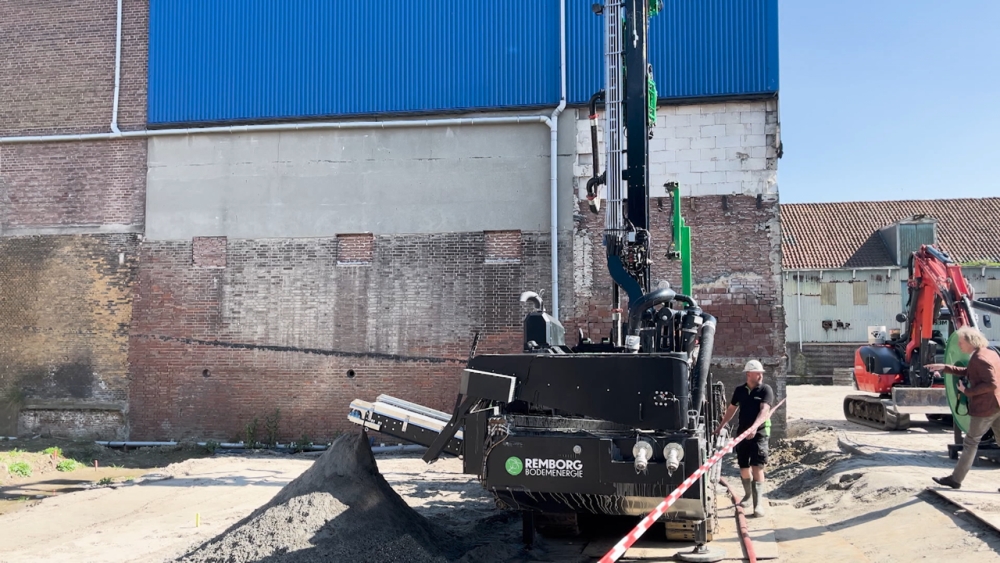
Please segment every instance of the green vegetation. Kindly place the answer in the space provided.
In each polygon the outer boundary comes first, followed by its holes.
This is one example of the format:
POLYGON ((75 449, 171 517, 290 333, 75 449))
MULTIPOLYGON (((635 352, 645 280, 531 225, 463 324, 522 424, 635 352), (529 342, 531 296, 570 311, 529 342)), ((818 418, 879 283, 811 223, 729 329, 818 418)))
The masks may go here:
POLYGON ((21 477, 29 477, 31 474, 31 466, 26 462, 22 461, 18 461, 13 463, 8 466, 8 471, 11 475, 21 477))
POLYGON ((57 447, 50 447, 45 449, 42 453, 46 455, 52 456, 57 458, 61 458, 63 454, 61 448, 57 447))
POLYGON ((72 459, 64 459, 58 463, 56 469, 61 472, 70 472, 78 469, 81 465, 80 463, 72 459))

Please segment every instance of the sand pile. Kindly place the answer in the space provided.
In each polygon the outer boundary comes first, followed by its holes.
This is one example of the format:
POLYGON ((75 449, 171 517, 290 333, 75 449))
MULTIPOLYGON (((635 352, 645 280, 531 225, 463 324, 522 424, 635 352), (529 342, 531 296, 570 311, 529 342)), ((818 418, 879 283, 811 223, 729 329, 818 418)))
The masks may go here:
POLYGON ((232 563, 255 562, 309 563, 314 562, 397 562, 430 563, 503 561, 513 555, 507 541, 488 546, 481 540, 459 538, 449 531, 441 529, 413 510, 391 487, 379 472, 365 433, 343 435, 305 472, 281 490, 271 501, 221 534, 177 560, 181 563, 232 563))
POLYGON ((915 476, 898 472, 899 460, 876 455, 856 456, 841 451, 837 445, 837 431, 815 428, 810 434, 798 439, 782 441, 774 448, 769 464, 773 461, 774 467, 769 468, 768 476, 772 487, 771 499, 789 501, 794 507, 807 509, 814 514, 834 514, 843 517, 870 512, 875 507, 897 503, 901 497, 908 497, 920 491, 928 478, 919 474, 915 476))

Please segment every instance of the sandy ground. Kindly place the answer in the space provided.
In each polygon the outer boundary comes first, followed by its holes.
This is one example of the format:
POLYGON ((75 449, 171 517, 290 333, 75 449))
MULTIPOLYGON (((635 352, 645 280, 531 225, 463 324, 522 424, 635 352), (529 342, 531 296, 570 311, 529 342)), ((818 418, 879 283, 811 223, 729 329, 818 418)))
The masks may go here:
MULTIPOLYGON (((937 486, 929 477, 947 474, 954 462, 946 456, 951 430, 918 420, 908 432, 887 433, 845 423, 841 413, 842 396, 854 391, 845 387, 789 386, 788 414, 791 438, 777 445, 769 475, 773 490, 771 511, 781 561, 807 562, 854 561, 879 563, 959 558, 965 562, 1000 561, 1000 534, 926 490, 937 486), (848 454, 838 442, 855 445, 848 454)), ((0 517, 0 562, 61 561, 85 562, 168 561, 209 540, 272 499, 279 490, 311 465, 314 458, 257 454, 252 456, 219 455, 177 463, 159 471, 173 478, 63 494, 0 517)), ((491 525, 508 530, 519 527, 519 521, 498 517, 474 478, 461 474, 459 460, 445 459, 429 466, 412 456, 378 456, 379 471, 410 506, 439 524, 461 534, 474 534, 473 525, 491 525)), ((981 490, 1000 509, 1000 466, 982 462, 974 468, 962 489, 981 490)), ((544 544, 534 561, 580 561, 584 541, 544 544)), ((734 461, 728 458, 725 474, 732 474, 734 461)))
MULTIPOLYGON (((1000 561, 1000 535, 926 489, 939 487, 930 477, 947 475, 955 464, 947 455, 947 445, 953 438, 951 429, 924 421, 922 416, 913 415, 914 425, 906 432, 883 432, 847 423, 842 416, 842 397, 856 392, 851 387, 788 386, 789 420, 790 437, 770 475, 776 488, 772 496, 780 503, 773 512, 784 524, 775 526, 780 549, 791 556, 793 548, 806 550, 791 559, 797 561, 822 561, 823 540, 852 547, 865 557, 852 560, 878 563, 961 558, 962 562, 1000 561), (838 440, 854 446, 853 453, 845 453, 838 445, 838 440), (812 526, 802 525, 806 518, 816 521, 812 526)), ((963 484, 963 489, 979 490, 1000 503, 1000 465, 980 460, 963 484)))

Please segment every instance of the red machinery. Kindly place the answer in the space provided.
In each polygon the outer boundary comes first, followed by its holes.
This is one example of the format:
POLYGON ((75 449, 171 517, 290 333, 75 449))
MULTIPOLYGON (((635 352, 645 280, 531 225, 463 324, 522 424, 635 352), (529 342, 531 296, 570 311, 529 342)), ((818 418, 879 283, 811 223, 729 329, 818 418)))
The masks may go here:
MULTIPOLYGON (((996 313, 1000 308, 974 300, 973 292, 958 265, 939 249, 930 245, 924 245, 909 258, 909 313, 897 315, 897 321, 906 323, 906 328, 898 337, 886 339, 883 335, 870 345, 861 347, 855 352, 854 378, 856 389, 875 395, 851 395, 844 399, 844 413, 847 420, 884 430, 903 430, 909 427, 909 414, 924 413, 930 420, 952 414, 942 379, 931 374, 922 366, 939 362, 945 353, 946 341, 932 325, 946 319, 953 329, 977 325, 973 308, 996 313)), ((984 320, 988 325, 988 315, 984 320)))

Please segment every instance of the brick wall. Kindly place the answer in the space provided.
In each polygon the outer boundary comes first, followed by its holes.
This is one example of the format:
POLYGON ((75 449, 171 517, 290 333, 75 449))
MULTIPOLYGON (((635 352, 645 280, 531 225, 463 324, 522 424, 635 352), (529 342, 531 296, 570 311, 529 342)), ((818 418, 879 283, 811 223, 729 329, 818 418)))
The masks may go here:
MULTIPOLYGON (((10 0, 0 3, 0 103, 0 136, 68 134, 110 132, 114 94, 116 0, 10 0)), ((0 145, 0 200, 3 204, 2 223, 4 235, 60 233, 141 232, 144 218, 147 146, 145 139, 105 141, 44 143, 25 145, 0 145)), ((118 123, 121 130, 144 129, 146 114, 146 74, 148 55, 148 0, 126 1, 123 11, 121 68, 118 123)))
POLYGON ((0 200, 3 206, 0 217, 3 234, 16 234, 53 228, 69 228, 77 232, 99 232, 105 227, 140 233, 144 216, 145 194, 146 143, 143 139, 107 141, 5 145, 0 146, 0 200))
MULTIPOLYGON (((115 42, 117 0, 6 0, 0 3, 0 65, 0 136, 109 132, 114 93, 115 42)), ((122 130, 143 129, 146 117, 146 74, 148 55, 148 0, 131 0, 124 3, 119 108, 119 123, 122 130)))
POLYGON ((124 408, 128 389, 127 370, 128 328, 131 316, 132 286, 137 267, 138 243, 136 235, 122 235, 0 238, 0 366, 0 390, 5 396, 20 395, 15 405, 5 400, 0 410, 21 407, 22 411, 52 407, 53 403, 88 407, 114 405, 120 410, 124 408))
POLYGON ((383 392, 451 412, 459 379, 475 331, 481 332, 478 353, 519 351, 524 307, 517 299, 524 289, 545 290, 548 286, 548 239, 544 233, 520 234, 521 262, 490 262, 484 232, 373 237, 371 262, 349 264, 341 260, 343 237, 323 239, 228 240, 226 267, 213 270, 193 266, 191 242, 144 242, 130 337, 131 385, 129 420, 133 439, 236 438, 248 422, 281 408, 281 439, 328 438, 336 431, 349 428, 346 411, 352 398, 371 400, 383 392))

